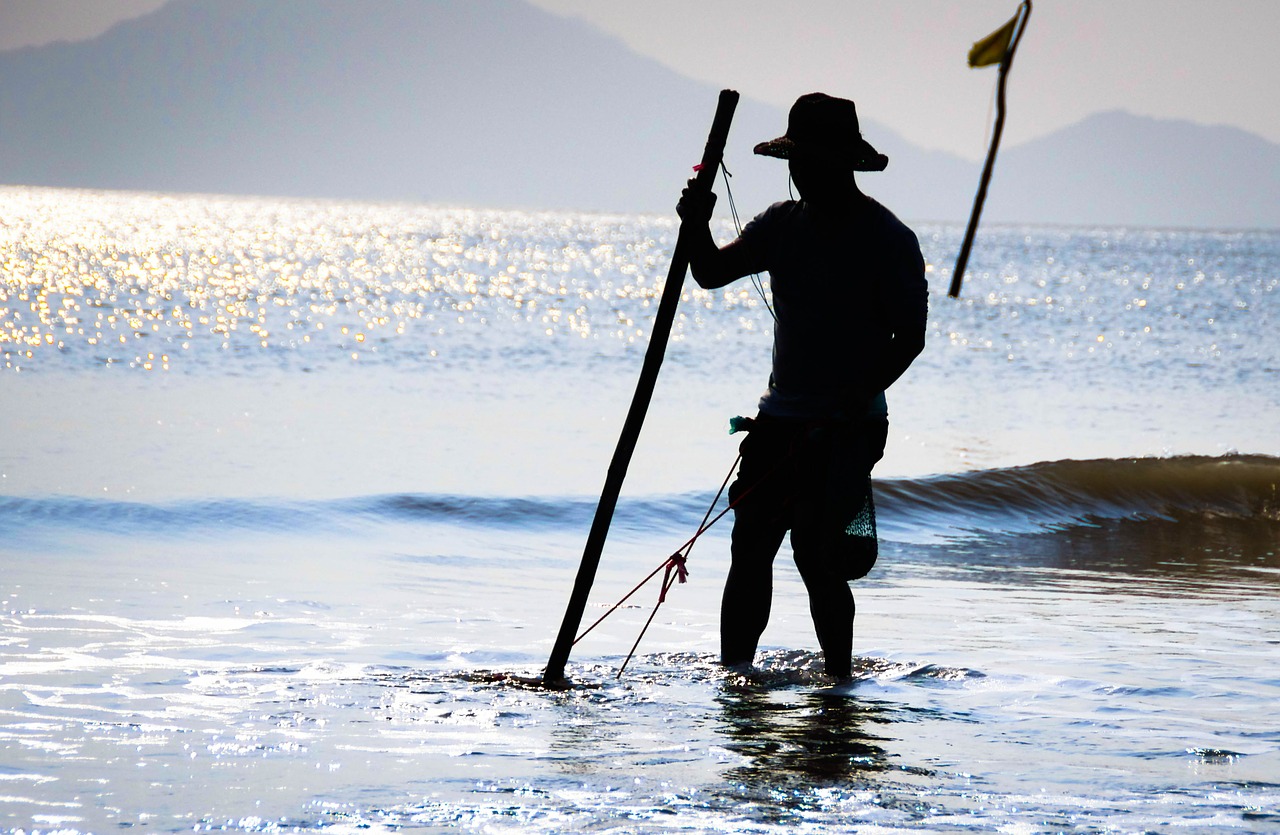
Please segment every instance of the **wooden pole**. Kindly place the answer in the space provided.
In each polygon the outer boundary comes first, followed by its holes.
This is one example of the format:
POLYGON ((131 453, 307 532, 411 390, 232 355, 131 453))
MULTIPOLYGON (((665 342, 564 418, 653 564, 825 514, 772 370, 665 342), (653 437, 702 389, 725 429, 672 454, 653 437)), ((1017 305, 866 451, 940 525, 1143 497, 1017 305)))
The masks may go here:
MULTIPOLYGON (((576 579, 561 627, 542 679, 544 686, 564 682, 564 670, 584 612, 616 504, 656 383, 688 267, 684 229, 682 224, 661 297, 637 386, 611 463, 588 537, 576 579)), ((736 91, 722 90, 700 166, 695 176, 694 189, 710 191, 720 165, 729 128, 739 97, 736 91)))
POLYGON ((953 274, 948 294, 952 298, 958 297, 988 187, 992 174, 1006 114, 1006 81, 1018 43, 1025 29, 1031 10, 1031 0, 1023 0, 1023 10, 1016 34, 1009 47, 1007 54, 1000 64, 999 71, 997 101, 997 114, 992 139, 966 232, 953 274))

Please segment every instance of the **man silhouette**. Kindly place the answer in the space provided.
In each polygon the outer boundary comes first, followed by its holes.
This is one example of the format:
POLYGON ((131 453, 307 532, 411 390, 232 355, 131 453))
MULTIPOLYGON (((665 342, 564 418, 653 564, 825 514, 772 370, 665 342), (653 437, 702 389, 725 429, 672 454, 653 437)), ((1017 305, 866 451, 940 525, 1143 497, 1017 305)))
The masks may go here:
POLYGON ((924 265, 916 236, 888 210, 859 190, 854 172, 883 170, 889 161, 862 138, 854 102, 813 92, 799 98, 790 110, 786 134, 755 146, 754 153, 785 159, 800 199, 776 203, 749 222, 735 241, 718 248, 708 227, 716 196, 686 189, 677 208, 684 222, 692 275, 707 290, 762 271, 770 272, 775 318, 772 370, 748 436, 741 446, 742 460, 729 497, 736 502, 731 564, 721 608, 721 661, 728 667, 749 667, 768 619, 772 593, 772 562, 789 529, 796 565, 805 584, 827 674, 839 680, 850 678, 855 605, 849 582, 869 571, 876 555, 873 521, 870 540, 854 535, 871 511, 869 474, 883 454, 888 424, 885 391, 923 350, 928 301, 924 265))

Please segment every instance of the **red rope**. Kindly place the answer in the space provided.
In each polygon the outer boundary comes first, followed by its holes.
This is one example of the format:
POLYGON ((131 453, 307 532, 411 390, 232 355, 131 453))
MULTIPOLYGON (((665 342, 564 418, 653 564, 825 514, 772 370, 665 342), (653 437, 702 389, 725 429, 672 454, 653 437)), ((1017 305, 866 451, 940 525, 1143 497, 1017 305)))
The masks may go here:
POLYGON ((596 621, 586 629, 575 639, 574 644, 575 645, 584 638, 602 622, 622 606, 625 602, 651 580, 655 576, 667 566, 665 562, 655 569, 622 598, 616 603, 596 621))
MULTIPOLYGON (((659 573, 665 570, 664 585, 659 602, 663 602, 670 585, 668 581, 674 563, 678 562, 677 571, 679 582, 683 583, 687 581, 688 573, 685 563, 695 541, 729 511, 737 502, 733 502, 708 523, 709 518, 729 482, 741 459, 740 454, 734 462, 711 503, 696 533, 625 595, 598 619, 576 637, 574 646, 624 604, 637 592, 659 573)), ((755 486, 753 484, 743 495, 755 486)))
POLYGON ((775 468, 744 490, 712 519, 711 515, 741 459, 739 454, 707 511, 697 532, 679 549, 598 621, 589 628, 587 632, 615 610, 628 598, 660 571, 665 570, 663 581, 658 600, 645 623, 632 647, 618 671, 616 678, 620 678, 633 657, 640 643, 656 616, 658 610, 665 601, 667 594, 676 581, 683 583, 687 581, 688 571, 686 565, 688 555, 697 539, 722 518, 774 472, 775 468))
POLYGON ((687 583, 688 571, 686 566, 687 556, 678 552, 670 557, 666 563, 662 589, 659 596, 658 604, 665 602, 667 590, 672 586, 671 575, 673 568, 677 573, 678 582, 682 584, 687 583))

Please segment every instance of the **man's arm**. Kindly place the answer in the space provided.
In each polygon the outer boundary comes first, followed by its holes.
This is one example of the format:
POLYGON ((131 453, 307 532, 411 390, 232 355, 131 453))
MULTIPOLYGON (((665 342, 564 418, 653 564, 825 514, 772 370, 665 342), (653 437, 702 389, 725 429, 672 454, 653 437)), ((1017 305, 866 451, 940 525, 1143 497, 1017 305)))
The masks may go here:
POLYGON ((876 391, 885 391, 903 374, 925 347, 925 338, 924 327, 908 332, 895 332, 888 349, 884 354, 873 373, 876 381, 873 385, 876 391))
POLYGON ((887 348, 881 355, 872 371, 871 380, 876 392, 885 390, 900 377, 924 349, 927 326, 928 290, 924 261, 913 234, 909 246, 905 248, 885 277, 888 284, 886 288, 887 308, 893 336, 887 348))
POLYGON ((850 415, 863 415, 874 397, 898 380, 924 348, 927 325, 928 291, 924 262, 914 235, 908 232, 910 244, 894 252, 892 260, 877 271, 880 294, 884 306, 880 312, 888 321, 891 337, 871 359, 861 388, 846 392, 845 412, 850 415))
POLYGON ((739 238, 722 247, 717 247, 707 226, 701 224, 697 230, 686 228, 689 262, 692 274, 698 285, 704 289, 715 289, 726 285, 739 278, 762 271, 752 264, 749 251, 739 238))
POLYGON ((713 192, 698 193, 693 191, 691 179, 677 206, 677 213, 682 218, 681 236, 693 277, 700 287, 711 290, 722 287, 741 277, 763 271, 763 265, 755 262, 748 247, 739 238, 723 247, 718 247, 709 229, 710 215, 717 199, 713 192))

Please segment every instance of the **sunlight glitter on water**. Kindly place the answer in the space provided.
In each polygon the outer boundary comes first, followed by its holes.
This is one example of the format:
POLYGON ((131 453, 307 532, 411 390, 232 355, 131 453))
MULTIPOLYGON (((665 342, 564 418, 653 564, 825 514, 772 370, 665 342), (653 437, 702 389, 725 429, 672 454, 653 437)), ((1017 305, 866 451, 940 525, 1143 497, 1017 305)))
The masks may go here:
MULTIPOLYGON (((510 448, 506 460, 525 458, 530 446, 514 443, 491 412, 497 399, 529 396, 539 405, 519 410, 543 443, 556 433, 610 444, 590 418, 627 401, 648 337, 676 226, 670 217, 469 210, 426 206, 72 191, 0 187, 0 299, 0 343, 14 395, 30 413, 0 416, 6 433, 56 423, 78 462, 105 457, 104 420, 74 420, 80 400, 45 372, 84 374, 98 408, 118 423, 153 414, 147 434, 178 426, 209 432, 221 442, 264 414, 284 425, 313 424, 253 450, 270 475, 314 458, 273 459, 291 443, 320 438, 355 471, 389 459, 385 449, 359 449, 371 426, 386 426, 402 449, 419 426, 432 427, 436 447, 510 448), (292 406, 335 399, 318 377, 359 397, 343 396, 344 427, 292 406), (271 373, 279 396, 267 396, 244 382, 271 373), (200 381, 191 391, 177 392, 175 378, 200 381), (351 372, 340 384, 321 371, 351 372)), ((1074 458, 1272 450, 1275 432, 1267 416, 1280 407, 1280 349, 1274 337, 1280 266, 1276 233, 1034 228, 986 229, 960 301, 940 295, 961 230, 926 224, 918 228, 933 285, 927 350, 889 394, 891 413, 908 417, 881 470, 916 474, 1074 458)), ((718 434, 729 415, 751 413, 767 376, 772 322, 763 300, 746 281, 708 294, 688 282, 676 317, 659 396, 669 398, 649 418, 667 437, 692 424, 718 434)), ((115 460, 94 468, 94 490, 118 489, 120 467, 115 460)), ((48 490, 47 469, 16 462, 22 482, 48 490)), ((562 468, 584 460, 580 444, 558 456, 562 468)), ((59 477, 53 490, 82 492, 59 477)))
MULTIPOLYGON (((268 367, 368 361, 394 354, 400 361, 429 362, 443 355, 474 356, 504 342, 517 355, 555 356, 570 336, 594 352, 617 355, 644 343, 676 233, 674 218, 452 209, 426 206, 92 192, 8 187, 0 189, 0 262, 5 266, 0 342, 9 369, 121 365, 153 371, 222 365, 228 352, 268 367)), ((1276 291, 1275 249, 1268 234, 1011 228, 986 240, 961 302, 933 306, 931 345, 983 357, 994 353, 1035 373, 1056 373, 1065 362, 1103 358, 1108 366, 1164 367, 1185 361, 1209 368, 1253 350, 1276 291)), ((692 337, 746 347, 766 338, 770 325, 764 299, 746 283, 709 293, 689 284, 675 325, 674 343, 692 337)), ((943 281, 955 230, 923 225, 920 235, 935 286, 943 281)))
MULTIPOLYGON (((319 339, 354 358, 423 321, 438 334, 456 327, 514 322, 527 331, 588 337, 601 330, 606 338, 631 343, 647 335, 637 321, 658 293, 675 229, 672 221, 555 213, 491 212, 424 207, 60 191, 4 188, 5 226, 0 242, 8 304, 0 316, 0 338, 9 368, 40 365, 48 352, 89 352, 96 363, 123 363, 146 370, 165 370, 195 343, 213 342, 218 347, 298 348, 319 339), (601 318, 600 305, 615 307, 612 317, 601 318)), ((753 299, 731 291, 724 298, 754 307, 753 299)))

